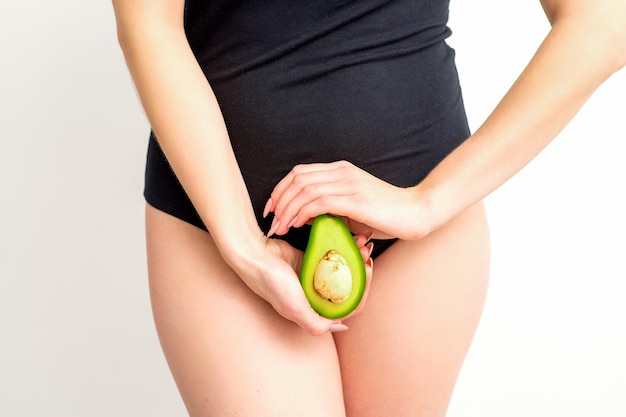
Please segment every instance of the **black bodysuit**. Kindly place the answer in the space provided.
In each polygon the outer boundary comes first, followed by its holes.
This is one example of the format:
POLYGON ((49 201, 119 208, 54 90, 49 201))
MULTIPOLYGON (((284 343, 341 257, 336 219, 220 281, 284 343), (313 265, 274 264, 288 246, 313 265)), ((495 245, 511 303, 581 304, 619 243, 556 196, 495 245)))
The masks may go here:
MULTIPOLYGON (((218 99, 234 151, 248 189, 259 224, 264 231, 268 230, 271 219, 262 219, 262 210, 273 188, 296 164, 347 160, 387 182, 403 187, 416 185, 448 154, 470 135, 452 50, 444 41, 451 34, 447 26, 449 0, 216 0, 187 0, 185 6, 185 29, 192 49, 218 99)), ((156 139, 152 134, 148 150, 145 191, 147 203, 203 229, 203 224, 166 161, 156 139)), ((295 246, 304 250, 308 233, 307 227, 291 231, 285 238, 295 246)), ((387 245, 375 244, 377 254, 387 245)))

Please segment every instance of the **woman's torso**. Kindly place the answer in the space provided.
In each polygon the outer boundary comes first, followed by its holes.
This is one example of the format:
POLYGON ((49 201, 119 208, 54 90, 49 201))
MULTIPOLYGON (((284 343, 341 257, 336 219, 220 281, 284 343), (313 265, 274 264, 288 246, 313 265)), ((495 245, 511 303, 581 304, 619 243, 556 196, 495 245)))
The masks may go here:
POLYGON ((258 216, 273 187, 296 164, 345 159, 381 178, 399 186, 414 186, 444 157, 469 135, 454 60, 454 52, 445 42, 451 31, 447 28, 448 0, 364 0, 342 1, 251 0, 227 1, 186 0, 185 27, 190 44, 219 101, 229 132, 230 138, 258 216))

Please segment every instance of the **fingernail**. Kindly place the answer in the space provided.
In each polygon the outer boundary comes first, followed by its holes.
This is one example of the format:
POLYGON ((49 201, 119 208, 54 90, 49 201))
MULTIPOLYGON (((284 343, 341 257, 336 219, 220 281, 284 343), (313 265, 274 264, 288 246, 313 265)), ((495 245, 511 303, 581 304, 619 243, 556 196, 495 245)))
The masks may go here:
POLYGON ((267 237, 270 237, 277 231, 280 226, 280 222, 279 220, 277 221, 275 217, 272 222, 271 228, 267 234, 267 237))
POLYGON ((348 330, 348 328, 346 325, 338 323, 335 323, 330 325, 329 330, 331 332, 340 332, 348 330))
POLYGON ((370 232, 366 237, 366 242, 368 242, 372 239, 373 233, 374 232, 370 232))
POLYGON ((288 229, 294 226, 297 221, 297 216, 293 218, 287 227, 288 229))
POLYGON ((368 257, 370 257, 373 251, 374 245, 374 244, 375 243, 371 242, 367 245, 368 249, 368 257))
POLYGON ((263 218, 267 217, 272 206, 273 202, 270 196, 264 208, 263 214, 263 218))

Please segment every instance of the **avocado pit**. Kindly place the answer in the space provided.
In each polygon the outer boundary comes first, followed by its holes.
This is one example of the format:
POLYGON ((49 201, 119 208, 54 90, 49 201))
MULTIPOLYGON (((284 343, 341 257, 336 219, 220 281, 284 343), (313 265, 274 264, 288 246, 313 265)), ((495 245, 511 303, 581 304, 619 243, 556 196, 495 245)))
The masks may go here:
POLYGON ((366 286, 366 272, 364 262, 360 251, 351 232, 341 218, 327 214, 323 214, 316 217, 312 224, 309 239, 303 256, 300 273, 300 280, 304 293, 312 308, 323 317, 334 319, 346 317, 357 308, 364 294, 366 286))
POLYGON ((313 285, 316 292, 323 298, 333 303, 340 303, 348 299, 352 291, 352 284, 353 282, 351 270, 346 260, 338 251, 331 249, 324 253, 315 270, 313 278, 313 285))

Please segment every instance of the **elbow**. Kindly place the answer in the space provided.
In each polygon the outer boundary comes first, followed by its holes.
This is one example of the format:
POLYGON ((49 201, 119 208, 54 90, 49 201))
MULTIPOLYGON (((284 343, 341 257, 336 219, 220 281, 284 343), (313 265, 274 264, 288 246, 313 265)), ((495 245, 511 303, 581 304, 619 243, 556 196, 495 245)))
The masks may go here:
POLYGON ((118 44, 123 51, 125 47, 124 35, 123 35, 121 26, 120 17, 116 0, 112 0, 112 4, 116 19, 116 33, 118 44))
POLYGON ((609 30, 611 33, 612 45, 616 58, 616 71, 626 67, 626 2, 621 1, 618 2, 619 6, 613 8, 609 13, 610 17, 609 26, 609 30))
POLYGON ((626 67, 626 25, 612 25, 611 22, 605 22, 604 26, 600 24, 594 26, 596 35, 593 39, 593 43, 599 62, 604 62, 604 67, 610 75, 626 67))
POLYGON ((626 25, 620 28, 621 30, 617 37, 617 44, 615 50, 617 58, 616 66, 616 71, 623 69, 626 65, 626 25))
POLYGON ((619 0, 615 1, 578 3, 569 2, 565 0, 542 0, 545 12, 552 27, 563 25, 573 27, 575 31, 585 34, 586 39, 593 44, 594 48, 606 65, 607 69, 611 72, 616 72, 626 66, 626 15, 626 3, 619 0))
POLYGON ((117 31, 117 41, 121 51, 125 59, 128 60, 129 54, 130 53, 129 48, 129 43, 127 37, 122 29, 118 26, 117 31))
POLYGON ((609 61, 614 72, 618 71, 626 66, 626 23, 626 7, 623 7, 618 10, 612 10, 608 13, 604 14, 604 19, 598 21, 597 32, 605 35, 603 38, 606 46, 606 50, 609 55, 609 61))
POLYGON ((124 36, 120 28, 118 26, 117 31, 117 38, 118 44, 122 51, 125 51, 126 47, 126 44, 124 36))
POLYGON ((593 47, 595 50, 599 65, 603 65, 605 71, 610 75, 620 70, 626 66, 626 26, 618 22, 606 20, 602 23, 598 22, 588 28, 588 32, 593 40, 593 47), (590 34, 595 32, 595 36, 590 34))
POLYGON ((116 35, 118 44, 123 53, 127 52, 128 45, 127 36, 125 32, 124 28, 122 24, 118 19, 116 26, 116 35))
POLYGON ((606 47, 607 60, 611 73, 614 73, 626 67, 626 26, 622 27, 616 27, 611 30, 610 29, 606 31, 605 45, 606 47))
POLYGON ((594 24, 595 30, 598 35, 598 50, 604 51, 605 56, 609 72, 614 73, 620 70, 626 66, 626 26, 624 23, 626 20, 626 10, 621 13, 615 13, 615 15, 598 21, 594 24))

